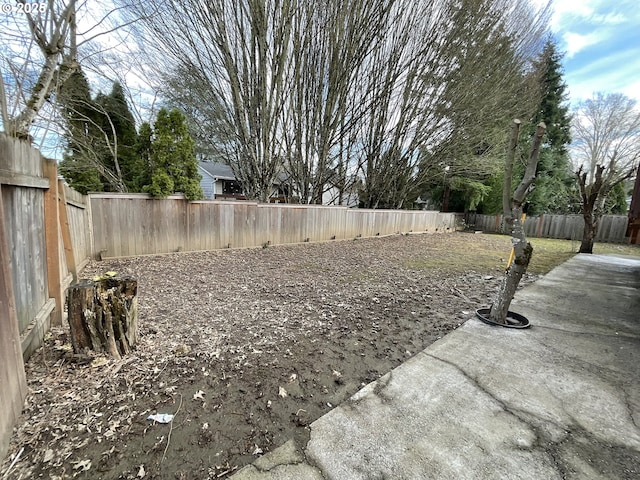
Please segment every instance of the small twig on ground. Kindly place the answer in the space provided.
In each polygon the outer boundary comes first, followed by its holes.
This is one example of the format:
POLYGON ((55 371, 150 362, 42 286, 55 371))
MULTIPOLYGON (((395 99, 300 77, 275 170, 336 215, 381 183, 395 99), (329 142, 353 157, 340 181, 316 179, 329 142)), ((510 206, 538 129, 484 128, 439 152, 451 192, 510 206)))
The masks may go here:
POLYGON ((165 370, 168 365, 168 361, 165 361, 165 364, 163 368, 158 372, 157 373, 155 376, 155 378, 158 378, 161 373, 165 370))
POLYGON ((65 362, 65 359, 63 358, 62 357, 60 365, 56 373, 55 377, 56 379, 59 378, 60 374, 61 374, 62 368, 65 362))
POLYGON ((174 415, 174 417, 170 423, 170 428, 167 439, 167 443, 165 447, 161 461, 161 464, 164 460, 170 443, 172 430, 173 428, 173 424, 175 420, 175 417, 179 411, 182 405, 182 402, 183 398, 181 394, 180 396, 180 402, 178 407, 174 415))
POLYGON ((50 368, 48 364, 47 365, 46 352, 46 345, 44 344, 43 343, 41 351, 42 353, 42 359, 43 363, 46 368, 48 374, 50 372, 50 368))
POLYGON ((3 479, 8 478, 8 476, 14 465, 16 464, 24 450, 23 446, 16 455, 6 471, 2 477, 3 479))
POLYGON ((225 471, 218 474, 216 478, 220 478, 229 473, 234 471, 239 467, 235 466, 233 468, 226 470, 225 471))

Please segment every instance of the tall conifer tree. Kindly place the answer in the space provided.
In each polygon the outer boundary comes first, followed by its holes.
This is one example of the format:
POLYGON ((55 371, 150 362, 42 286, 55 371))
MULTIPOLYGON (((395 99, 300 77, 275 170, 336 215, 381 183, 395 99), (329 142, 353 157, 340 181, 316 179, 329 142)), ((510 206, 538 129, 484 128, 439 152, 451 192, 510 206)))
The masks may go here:
POLYGON ((96 121, 97 114, 91 96, 89 84, 83 72, 79 70, 72 74, 57 92, 57 101, 61 107, 61 111, 65 122, 65 133, 66 149, 58 169, 70 186, 84 194, 93 191, 103 191, 103 183, 100 173, 93 158, 87 150, 89 145, 95 146, 99 140, 96 121))
MULTIPOLYGON (((159 111, 154 125, 152 138, 150 144, 150 175, 151 183, 145 186, 144 190, 155 196, 166 196, 172 193, 179 192, 183 193, 188 200, 196 200, 204 198, 200 183, 201 177, 197 170, 198 166, 195 154, 195 143, 188 131, 184 115, 177 108, 170 111, 164 108, 159 111)), ((140 142, 141 151, 144 152, 144 144, 140 142)))
POLYGON ((545 141, 541 147, 541 150, 535 189, 528 199, 529 205, 529 213, 533 214, 548 213, 567 213, 572 211, 574 184, 574 179, 569 163, 568 146, 571 142, 570 130, 571 118, 567 101, 566 85, 563 80, 562 55, 557 51, 556 46, 552 40, 548 40, 541 55, 535 65, 542 89, 542 100, 539 108, 531 123, 532 127, 543 121, 547 126, 545 141))

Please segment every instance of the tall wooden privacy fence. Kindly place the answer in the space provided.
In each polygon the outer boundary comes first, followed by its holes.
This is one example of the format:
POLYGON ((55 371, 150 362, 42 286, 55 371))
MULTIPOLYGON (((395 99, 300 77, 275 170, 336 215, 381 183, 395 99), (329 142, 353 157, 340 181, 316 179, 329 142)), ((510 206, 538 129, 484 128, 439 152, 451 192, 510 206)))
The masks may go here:
POLYGON ((91 239, 87 237, 90 221, 89 205, 85 197, 71 190, 58 180, 55 161, 44 159, 39 152, 25 142, 0 134, 0 273, 0 457, 4 456, 13 424, 20 414, 26 390, 26 382, 23 362, 40 344, 51 323, 61 324, 64 307, 64 292, 78 271, 91 255, 91 239))
MULTIPOLYGON (((583 235, 584 221, 581 215, 553 215, 547 214, 545 215, 526 217, 524 225, 526 236, 537 238, 550 238, 576 240, 580 241, 583 235)), ((628 238, 625 237, 627 228, 628 217, 621 215, 605 215, 600 220, 596 238, 597 242, 622 243, 628 243, 628 238)), ((489 215, 467 214, 465 221, 471 227, 489 233, 498 233, 502 231, 503 215, 489 215)))
POLYGON ((94 249, 102 258, 188 251, 251 247, 292 243, 322 241, 391 234, 398 232, 445 232, 454 230, 457 223, 461 223, 462 215, 427 211, 364 210, 339 207, 272 204, 260 204, 248 202, 223 202, 217 201, 187 202, 180 196, 172 196, 165 199, 155 199, 139 194, 91 194, 90 199, 93 222, 94 249))

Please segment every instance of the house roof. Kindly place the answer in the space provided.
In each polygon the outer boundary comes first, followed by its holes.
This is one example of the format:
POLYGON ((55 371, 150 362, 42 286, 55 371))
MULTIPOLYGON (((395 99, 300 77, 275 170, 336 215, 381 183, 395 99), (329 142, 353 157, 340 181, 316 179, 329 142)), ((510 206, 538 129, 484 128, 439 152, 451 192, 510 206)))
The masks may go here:
MULTIPOLYGON (((215 179, 228 180, 237 180, 230 166, 219 162, 200 161, 199 166, 203 172, 215 179)), ((288 174, 284 172, 280 172, 277 176, 274 183, 277 185, 287 184, 290 178, 288 174)))
POLYGON ((231 167, 225 164, 217 162, 208 162, 200 161, 199 166, 204 172, 210 176, 215 179, 228 180, 236 180, 236 178, 232 171, 231 167))

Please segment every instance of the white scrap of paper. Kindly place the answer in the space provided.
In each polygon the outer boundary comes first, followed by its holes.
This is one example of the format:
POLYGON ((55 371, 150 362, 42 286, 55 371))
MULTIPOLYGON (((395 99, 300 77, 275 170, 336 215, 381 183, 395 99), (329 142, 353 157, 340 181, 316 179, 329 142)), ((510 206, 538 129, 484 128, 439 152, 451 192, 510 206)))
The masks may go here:
POLYGON ((164 424, 169 423, 173 420, 174 416, 175 415, 169 414, 154 414, 147 417, 147 420, 151 420, 156 422, 158 423, 162 423, 164 424))

